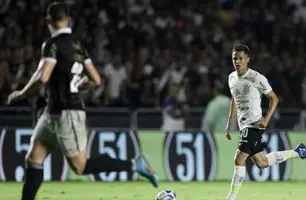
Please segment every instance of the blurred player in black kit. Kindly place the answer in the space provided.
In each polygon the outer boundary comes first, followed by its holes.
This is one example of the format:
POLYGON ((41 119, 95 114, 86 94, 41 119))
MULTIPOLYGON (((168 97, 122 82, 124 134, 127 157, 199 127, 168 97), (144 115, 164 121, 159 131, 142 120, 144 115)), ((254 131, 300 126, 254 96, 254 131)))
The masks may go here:
POLYGON ((114 159, 106 154, 102 154, 95 158, 86 158, 87 137, 86 120, 86 116, 84 104, 79 95, 79 88, 85 86, 100 85, 101 79, 85 48, 80 41, 73 39, 71 35, 72 30, 69 27, 70 20, 69 9, 67 5, 63 3, 54 2, 47 8, 47 19, 48 27, 52 36, 42 45, 42 55, 37 69, 25 87, 20 91, 16 91, 9 95, 8 100, 8 105, 12 102, 26 97, 38 89, 41 84, 46 84, 47 90, 47 107, 37 123, 32 136, 29 150, 26 156, 26 171, 24 184, 22 192, 22 200, 34 200, 37 192, 43 180, 43 164, 45 159, 55 148, 60 147, 61 151, 66 157, 70 166, 77 175, 93 174, 103 172, 135 171, 146 178, 156 187, 158 186, 158 176, 151 168, 148 161, 142 154, 131 160, 126 160, 114 159))

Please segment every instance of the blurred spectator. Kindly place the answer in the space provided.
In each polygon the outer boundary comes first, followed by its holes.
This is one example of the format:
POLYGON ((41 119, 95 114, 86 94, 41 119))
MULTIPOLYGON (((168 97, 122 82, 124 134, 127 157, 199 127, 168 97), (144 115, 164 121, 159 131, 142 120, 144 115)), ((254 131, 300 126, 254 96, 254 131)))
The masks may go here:
POLYGON ((168 132, 177 131, 181 131, 185 130, 185 118, 187 117, 188 113, 188 108, 187 104, 179 102, 178 97, 179 99, 179 95, 180 89, 177 85, 171 84, 169 87, 168 95, 167 97, 162 104, 163 122, 161 129, 164 131, 168 132))
MULTIPOLYGON (((208 104, 205 110, 205 112, 202 121, 202 126, 201 128, 203 131, 215 133, 219 132, 223 132, 225 130, 228 119, 228 115, 230 110, 230 106, 231 98, 223 94, 225 87, 224 85, 217 81, 215 81, 213 88, 213 98, 208 104)), ((231 126, 232 130, 236 130, 237 128, 236 124, 236 119, 234 118, 232 124, 235 126, 231 126)))
POLYGON ((4 49, 0 49, 0 106, 2 103, 2 105, 6 102, 6 98, 11 91, 10 85, 12 82, 12 77, 9 68, 9 63, 6 61, 8 57, 8 51, 4 49))
MULTIPOLYGON (((65 1, 72 6, 72 24, 74 35, 82 39, 91 55, 99 71, 105 80, 103 85, 92 91, 84 92, 84 98, 89 106, 129 106, 133 109, 144 106, 149 107, 159 106, 164 101, 168 94, 168 87, 173 84, 178 85, 179 92, 178 97, 179 101, 187 103, 192 106, 205 106, 214 97, 213 84, 215 80, 220 80, 222 84, 227 84, 227 76, 232 70, 231 49, 234 44, 243 43, 249 45, 251 52, 251 67, 267 76, 281 100, 280 107, 302 107, 305 103, 305 51, 306 43, 305 39, 306 29, 305 0, 262 0, 258 1, 242 0, 209 0, 203 1, 197 0, 84 0, 74 1, 65 1)), ((32 69, 39 57, 42 43, 49 35, 44 22, 46 6, 52 1, 48 0, 37 1, 31 0, 21 0, 17 1, 3 0, 0 4, 0 19, 1 64, 0 87, 2 103, 11 89, 17 89, 23 86, 30 76, 32 69)), ((30 101, 24 101, 21 105, 29 105, 30 101)), ((43 88, 37 99, 43 94, 43 88)), ((227 90, 225 94, 230 95, 227 90)))
POLYGON ((108 82, 107 87, 108 99, 109 105, 114 106, 121 106, 125 104, 126 99, 126 88, 125 88, 127 81, 127 74, 126 69, 122 62, 122 59, 120 54, 115 54, 113 58, 111 63, 107 63, 105 66, 104 70, 105 78, 106 76, 108 82))

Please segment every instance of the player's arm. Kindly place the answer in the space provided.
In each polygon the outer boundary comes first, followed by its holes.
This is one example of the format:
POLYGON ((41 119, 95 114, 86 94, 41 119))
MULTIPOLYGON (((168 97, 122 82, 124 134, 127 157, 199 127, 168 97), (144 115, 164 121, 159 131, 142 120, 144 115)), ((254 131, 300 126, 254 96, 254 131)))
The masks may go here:
POLYGON ((269 105, 268 110, 264 118, 264 120, 266 123, 265 127, 268 124, 276 109, 279 102, 279 100, 277 96, 274 91, 270 91, 270 92, 266 94, 266 96, 269 100, 269 105))
POLYGON ((92 59, 86 59, 85 62, 85 69, 89 77, 89 79, 88 83, 89 87, 95 87, 100 85, 102 81, 100 75, 96 69, 96 68, 91 60, 92 59))
POLYGON ((101 85, 102 82, 101 77, 96 68, 93 62, 90 57, 88 52, 84 46, 81 48, 83 49, 84 61, 85 70, 88 76, 88 78, 86 77, 83 78, 86 79, 82 85, 82 87, 88 87, 93 88, 98 86, 101 85))
POLYGON ((36 70, 29 81, 26 85, 21 91, 21 95, 23 96, 27 96, 37 90, 41 84, 44 84, 48 82, 49 80, 56 63, 54 60, 42 59, 41 59, 38 66, 36 70))
POLYGON ((48 82, 52 73, 57 62, 57 47, 55 43, 50 41, 48 41, 42 45, 42 57, 36 70, 27 84, 21 91, 22 95, 25 96, 29 95, 32 91, 33 92, 37 90, 41 84, 44 84, 48 82))
POLYGON ((231 140, 231 133, 230 135, 231 125, 233 124, 231 124, 234 118, 234 116, 235 118, 237 114, 237 110, 234 99, 232 98, 234 97, 232 97, 230 105, 230 109, 228 119, 227 125, 226 126, 225 135, 228 140, 231 140))
POLYGON ((42 45, 42 57, 37 68, 33 74, 28 82, 23 89, 19 91, 15 91, 9 95, 7 103, 9 104, 13 101, 16 101, 24 98, 34 93, 38 89, 40 85, 48 82, 56 63, 57 62, 56 57, 57 48, 55 43, 47 42, 42 45))
MULTIPOLYGON (((231 129, 231 125, 233 124, 231 124, 234 118, 235 118, 237 114, 237 110, 233 96, 231 99, 230 106, 229 114, 227 123, 226 128, 226 134, 230 134, 229 133, 231 129)), ((232 78, 231 73, 228 78, 228 86, 231 87, 231 80, 232 78)))
POLYGON ((237 115, 237 111, 234 99, 232 98, 234 97, 232 97, 230 105, 230 109, 228 119, 227 124, 226 128, 227 126, 228 132, 231 128, 231 124, 233 120, 236 116, 237 115))
POLYGON ((260 92, 266 96, 269 100, 269 105, 268 110, 264 118, 260 123, 259 125, 261 128, 265 128, 268 124, 277 107, 279 100, 277 96, 268 82, 268 80, 262 75, 261 75, 259 84, 259 88, 260 92))

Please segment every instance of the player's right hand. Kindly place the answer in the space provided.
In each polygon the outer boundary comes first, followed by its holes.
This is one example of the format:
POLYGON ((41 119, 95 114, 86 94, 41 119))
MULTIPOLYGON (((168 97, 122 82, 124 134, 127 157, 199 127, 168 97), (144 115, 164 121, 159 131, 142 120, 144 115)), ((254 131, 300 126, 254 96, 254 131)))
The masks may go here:
POLYGON ((227 126, 225 132, 225 137, 229 140, 231 140, 230 127, 227 126))
POLYGON ((231 135, 228 131, 225 135, 228 140, 231 140, 231 135))

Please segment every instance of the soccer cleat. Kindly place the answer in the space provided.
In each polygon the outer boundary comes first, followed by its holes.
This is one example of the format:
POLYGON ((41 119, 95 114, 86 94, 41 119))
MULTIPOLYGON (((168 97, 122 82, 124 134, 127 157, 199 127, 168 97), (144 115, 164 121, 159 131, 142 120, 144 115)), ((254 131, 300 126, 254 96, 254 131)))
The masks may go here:
POLYGON ((306 145, 305 145, 302 143, 298 145, 294 150, 294 151, 298 153, 299 157, 302 159, 306 159, 306 145))
POLYGON ((151 167, 148 160, 144 155, 140 155, 135 158, 136 167, 136 171, 142 176, 149 180, 153 185, 154 187, 158 187, 159 182, 158 184, 159 179, 157 174, 151 167))

